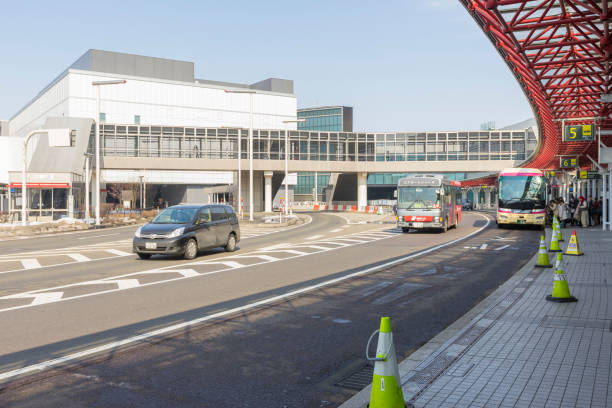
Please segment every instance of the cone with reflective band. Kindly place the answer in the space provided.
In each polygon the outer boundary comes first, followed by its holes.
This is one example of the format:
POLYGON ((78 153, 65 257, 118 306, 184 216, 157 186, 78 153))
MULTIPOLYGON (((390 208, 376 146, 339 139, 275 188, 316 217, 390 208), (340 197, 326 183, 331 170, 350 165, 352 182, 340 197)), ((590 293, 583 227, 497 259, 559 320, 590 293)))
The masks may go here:
POLYGON ((560 303, 567 302, 575 302, 578 300, 573 296, 571 296, 568 283, 567 282, 566 277, 561 265, 562 258, 562 254, 560 252, 557 256, 557 261, 555 265, 555 271, 553 277, 554 278, 553 285, 552 294, 547 296, 546 300, 560 303))
POLYGON ((567 255, 575 256, 579 256, 584 255, 580 250, 575 229, 573 229, 571 237, 569 242, 568 247, 565 253, 567 255))
POLYGON ((563 242, 564 240, 563 238, 560 224, 558 220, 556 220, 556 227, 558 242, 563 242))
POLYGON ((546 244, 544 235, 541 236, 540 246, 538 252, 538 257, 537 262, 535 266, 537 267, 544 268, 552 268, 553 265, 549 262, 548 252, 546 248, 546 244))
POLYGON ((385 360, 376 361, 374 367, 374 371, 369 408, 405 408, 403 393, 400 384, 399 368, 397 363, 395 350, 389 317, 382 317, 380 325, 376 357, 385 360))
POLYGON ((550 246, 549 252, 562 252, 562 251, 559 245, 558 236, 556 232, 556 230, 553 224, 553 230, 551 236, 552 236, 550 246))

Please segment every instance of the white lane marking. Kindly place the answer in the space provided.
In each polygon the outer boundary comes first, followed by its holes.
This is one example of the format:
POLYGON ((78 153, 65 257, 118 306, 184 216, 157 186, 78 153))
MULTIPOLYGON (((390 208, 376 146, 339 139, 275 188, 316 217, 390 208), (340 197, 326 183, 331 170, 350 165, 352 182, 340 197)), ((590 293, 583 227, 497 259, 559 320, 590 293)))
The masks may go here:
POLYGON ((308 253, 306 252, 296 250, 284 249, 276 249, 272 250, 266 249, 259 249, 261 250, 257 250, 257 252, 284 252, 297 255, 308 255, 308 253))
POLYGON ((64 292, 44 292, 46 293, 34 294, 26 293, 11 295, 4 297, 6 299, 23 299, 32 298, 30 305, 38 305, 51 302, 55 302, 60 301, 62 297, 64 292))
POLYGON ((252 309, 311 291, 359 276, 365 275, 414 258, 421 256, 464 240, 484 230, 491 223, 490 218, 483 214, 477 213, 475 214, 486 219, 486 224, 479 229, 465 236, 411 255, 355 272, 333 279, 266 299, 191 320, 162 328, 145 333, 77 352, 57 358, 6 372, 0 374, 0 381, 21 375, 43 370, 72 361, 106 351, 113 350, 123 346, 166 334, 208 321, 252 309))
POLYGON ((83 255, 78 253, 71 253, 66 255, 78 262, 87 262, 91 260, 91 259, 86 256, 83 255))
POLYGON ((342 231, 342 229, 336 229, 329 231, 332 233, 336 233, 342 231))
POLYGON ((343 242, 339 242, 332 240, 322 240, 320 241, 316 241, 317 244, 324 244, 337 245, 343 247, 352 246, 353 244, 343 242))
POLYGON ((312 236, 304 239, 307 240, 313 240, 323 237, 323 235, 316 235, 312 236))
POLYGON ((40 268, 41 266, 37 259, 21 259, 20 261, 22 264, 24 269, 31 269, 40 268))
POLYGON ((510 246, 508 243, 507 245, 505 245, 495 249, 497 251, 502 250, 510 246))
POLYGON ((105 251, 112 254, 120 256, 129 256, 134 254, 114 249, 106 249, 103 251, 105 251))
POLYGON ((346 241, 359 243, 368 242, 368 241, 363 240, 359 240, 351 238, 347 238, 337 237, 339 238, 334 238, 335 240, 346 241))
POLYGON ((253 254, 251 255, 239 255, 229 257, 231 258, 246 258, 253 257, 258 258, 272 262, 280 260, 280 258, 275 257, 267 255, 253 254))
POLYGON ((119 290, 123 290, 132 288, 137 287, 140 285, 139 281, 136 279, 118 279, 116 280, 107 279, 103 280, 97 280, 84 282, 79 285, 85 286, 88 285, 109 284, 113 284, 113 283, 117 284, 119 290))
POLYGON ((348 228, 351 226, 349 225, 346 225, 342 226, 342 228, 348 228))
POLYGON ((182 275, 184 277, 191 277, 198 276, 201 274, 199 273, 193 269, 181 269, 177 270, 154 270, 138 272, 133 275, 159 274, 167 274, 178 273, 182 275))
POLYGON ((331 248, 314 245, 308 244, 290 244, 289 247, 294 248, 292 247, 303 248, 310 248, 322 250, 328 250, 331 248))
POLYGON ((481 245, 479 249, 486 249, 488 245, 488 244, 485 243, 481 245))
POLYGON ((113 234, 109 234, 95 235, 96 236, 92 235, 92 236, 77 238, 80 240, 88 239, 90 238, 94 238, 110 236, 120 235, 120 233, 111 233, 113 234))
POLYGON ((200 261, 202 262, 191 263, 191 265, 207 265, 220 264, 228 266, 230 268, 234 269, 238 268, 242 268, 246 266, 250 266, 251 265, 246 265, 233 261, 200 261))

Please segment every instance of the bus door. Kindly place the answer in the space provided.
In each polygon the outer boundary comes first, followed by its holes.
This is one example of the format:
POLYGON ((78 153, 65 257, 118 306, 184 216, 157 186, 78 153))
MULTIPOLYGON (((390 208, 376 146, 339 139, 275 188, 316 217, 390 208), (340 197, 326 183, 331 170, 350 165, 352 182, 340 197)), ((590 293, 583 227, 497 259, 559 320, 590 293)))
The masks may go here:
POLYGON ((444 200, 445 212, 449 215, 447 216, 448 222, 448 227, 449 227, 455 224, 456 220, 455 221, 456 214, 453 197, 452 196, 452 189, 447 185, 442 185, 441 190, 445 193, 443 194, 444 200))

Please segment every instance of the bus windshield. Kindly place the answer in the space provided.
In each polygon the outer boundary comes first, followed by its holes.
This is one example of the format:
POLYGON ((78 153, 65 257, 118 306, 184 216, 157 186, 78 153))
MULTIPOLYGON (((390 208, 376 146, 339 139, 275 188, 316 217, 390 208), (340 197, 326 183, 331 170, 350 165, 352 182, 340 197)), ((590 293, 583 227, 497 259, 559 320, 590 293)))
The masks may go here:
POLYGON ((543 176, 500 176, 499 187, 499 208, 520 209, 527 210, 537 208, 544 208, 546 203, 545 200, 546 188, 543 176))
POLYGON ((398 208, 407 209, 417 208, 422 209, 439 208, 439 199, 438 192, 441 187, 415 187, 412 186, 408 187, 399 187, 398 196, 398 208))

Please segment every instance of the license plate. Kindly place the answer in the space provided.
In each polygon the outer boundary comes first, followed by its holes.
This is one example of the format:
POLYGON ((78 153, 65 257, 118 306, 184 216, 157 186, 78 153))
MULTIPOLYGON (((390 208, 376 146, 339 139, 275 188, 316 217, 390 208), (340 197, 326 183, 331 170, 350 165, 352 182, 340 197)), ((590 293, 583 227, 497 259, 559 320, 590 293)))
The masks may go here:
POLYGON ((148 249, 155 249, 157 248, 157 244, 154 242, 149 242, 145 243, 145 248, 148 249))
POLYGON ((518 221, 517 219, 517 224, 525 224, 526 222, 526 220, 523 220, 519 219, 518 221))
POLYGON ((416 228, 423 228, 423 223, 421 222, 415 222, 414 224, 413 222, 413 227, 416 228))

